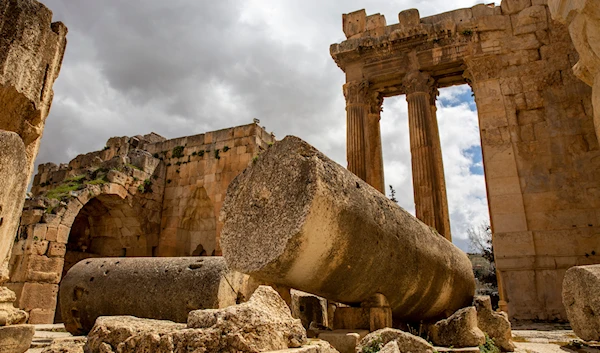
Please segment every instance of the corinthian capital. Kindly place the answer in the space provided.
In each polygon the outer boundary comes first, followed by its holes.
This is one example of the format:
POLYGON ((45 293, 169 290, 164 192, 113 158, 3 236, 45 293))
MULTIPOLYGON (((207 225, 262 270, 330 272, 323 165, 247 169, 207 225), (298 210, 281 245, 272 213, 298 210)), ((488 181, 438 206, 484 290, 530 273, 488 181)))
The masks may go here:
POLYGON ((430 94, 431 98, 437 96, 437 88, 434 80, 429 74, 419 71, 414 71, 407 74, 406 75, 402 82, 404 89, 406 95, 419 92, 426 93, 430 94))
POLYGON ((344 94, 347 104, 363 104, 367 103, 368 97, 368 88, 369 86, 368 81, 352 81, 344 84, 343 89, 344 94))

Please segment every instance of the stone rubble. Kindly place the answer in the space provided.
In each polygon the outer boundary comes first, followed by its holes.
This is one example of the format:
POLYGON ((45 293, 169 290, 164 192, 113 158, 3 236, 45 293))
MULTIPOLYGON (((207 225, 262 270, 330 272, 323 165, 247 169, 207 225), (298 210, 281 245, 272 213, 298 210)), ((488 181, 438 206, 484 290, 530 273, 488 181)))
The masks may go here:
POLYGON ((485 343, 485 334, 478 326, 477 312, 475 307, 471 306, 459 310, 446 319, 439 321, 430 327, 429 334, 433 343, 438 346, 453 347, 461 348, 478 346, 485 343))
POLYGON ((248 302, 222 309, 212 309, 192 311, 189 316, 187 325, 164 321, 121 316, 98 318, 94 327, 89 334, 85 349, 91 352, 116 353, 134 353, 151 349, 156 353, 174 353, 182 350, 191 351, 195 350, 210 352, 258 352, 300 347, 308 343, 306 333, 299 320, 293 318, 287 305, 272 287, 261 286, 254 293, 248 302))
POLYGON ((474 305, 477 311, 477 325, 484 333, 488 334, 490 338, 494 339, 495 344, 504 352, 513 352, 515 347, 512 341, 511 324, 508 319, 508 315, 504 312, 497 312, 492 309, 491 300, 489 296, 476 296, 474 300, 474 305))
POLYGON ((367 347, 377 347, 382 348, 386 346, 389 342, 394 341, 396 342, 400 352, 423 353, 431 353, 435 352, 434 347, 422 338, 403 331, 391 328, 387 328, 378 330, 371 333, 364 337, 356 347, 356 352, 362 352, 367 347))

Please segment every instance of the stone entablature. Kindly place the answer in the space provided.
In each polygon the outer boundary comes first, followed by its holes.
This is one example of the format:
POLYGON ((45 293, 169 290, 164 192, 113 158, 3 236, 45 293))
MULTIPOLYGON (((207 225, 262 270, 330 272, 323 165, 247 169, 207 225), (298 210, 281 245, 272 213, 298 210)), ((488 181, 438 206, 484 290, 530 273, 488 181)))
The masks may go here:
POLYGON ((80 155, 67 164, 56 165, 52 163, 40 165, 32 187, 33 197, 26 201, 10 264, 10 281, 7 286, 18 294, 16 305, 29 313, 31 323, 50 323, 54 322, 58 287, 63 274, 78 261, 90 257, 221 255, 219 236, 222 225, 219 214, 228 185, 260 152, 274 142, 274 137, 256 123, 197 135, 168 140, 156 134, 130 137, 116 137, 109 139, 103 150, 80 155))
POLYGON ((398 24, 388 25, 381 14, 367 16, 364 10, 344 15, 343 28, 348 39, 330 47, 331 55, 346 75, 345 93, 348 87, 359 87, 363 98, 347 99, 349 169, 377 188, 381 184, 379 114, 368 114, 381 106, 381 99, 407 93, 417 217, 443 233, 436 220, 445 220, 443 168, 436 154, 440 139, 436 136, 435 89, 468 83, 473 90, 478 111, 483 160, 503 309, 516 319, 567 320, 559 291, 565 271, 573 265, 600 263, 599 178, 596 171, 600 169, 600 152, 594 127, 591 90, 573 74, 571 67, 580 59, 566 27, 551 19, 546 0, 503 0, 501 6, 480 4, 473 7, 422 18, 415 9, 400 12, 398 24), (431 77, 415 83, 405 77, 431 77), (421 96, 418 101, 414 89, 420 87, 421 96), (428 94, 431 113, 425 107, 428 94), (432 210, 435 217, 424 217, 432 210))

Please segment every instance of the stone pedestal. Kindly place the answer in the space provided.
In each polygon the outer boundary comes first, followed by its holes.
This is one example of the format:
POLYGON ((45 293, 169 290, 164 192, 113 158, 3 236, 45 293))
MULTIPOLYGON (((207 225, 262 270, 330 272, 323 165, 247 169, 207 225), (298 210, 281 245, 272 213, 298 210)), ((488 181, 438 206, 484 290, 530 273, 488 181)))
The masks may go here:
POLYGON ((408 104, 409 126, 412 163, 414 196, 416 213, 417 218, 435 229, 446 238, 451 241, 451 237, 447 202, 440 142, 437 121, 435 114, 435 99, 436 91, 432 78, 428 75, 418 71, 407 75, 403 82, 406 93, 406 97, 408 104))

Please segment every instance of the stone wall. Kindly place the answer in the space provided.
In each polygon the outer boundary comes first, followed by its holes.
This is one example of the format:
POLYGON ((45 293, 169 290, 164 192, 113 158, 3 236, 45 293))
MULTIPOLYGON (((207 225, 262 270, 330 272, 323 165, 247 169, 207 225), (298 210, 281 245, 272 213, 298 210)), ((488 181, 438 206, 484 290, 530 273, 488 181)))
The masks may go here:
POLYGON ((62 277, 75 263, 89 257, 220 255, 219 236, 222 224, 218 219, 223 198, 229 184, 257 155, 274 141, 274 137, 256 124, 251 124, 198 135, 169 140, 155 134, 142 136, 110 138, 103 150, 80 155, 67 164, 56 165, 52 163, 40 165, 32 187, 33 198, 27 200, 21 218, 21 222, 10 263, 10 281, 7 286, 18 294, 16 305, 30 313, 30 323, 50 323, 54 322, 58 288, 62 277))
POLYGON ((437 88, 467 83, 472 87, 478 111, 484 166, 497 267, 500 281, 501 307, 516 319, 566 320, 560 289, 565 271, 573 265, 600 263, 600 223, 598 216, 600 209, 600 178, 596 175, 600 165, 600 152, 594 126, 590 88, 574 76, 571 68, 579 59, 566 27, 552 20, 545 0, 504 0, 500 6, 483 4, 421 19, 416 9, 400 12, 398 24, 386 26, 385 18, 379 14, 367 16, 364 9, 344 16, 344 30, 349 40, 331 46, 331 55, 346 74, 347 85, 361 83, 366 96, 386 97, 409 93, 404 78, 415 72, 424 73, 433 97, 437 88))

